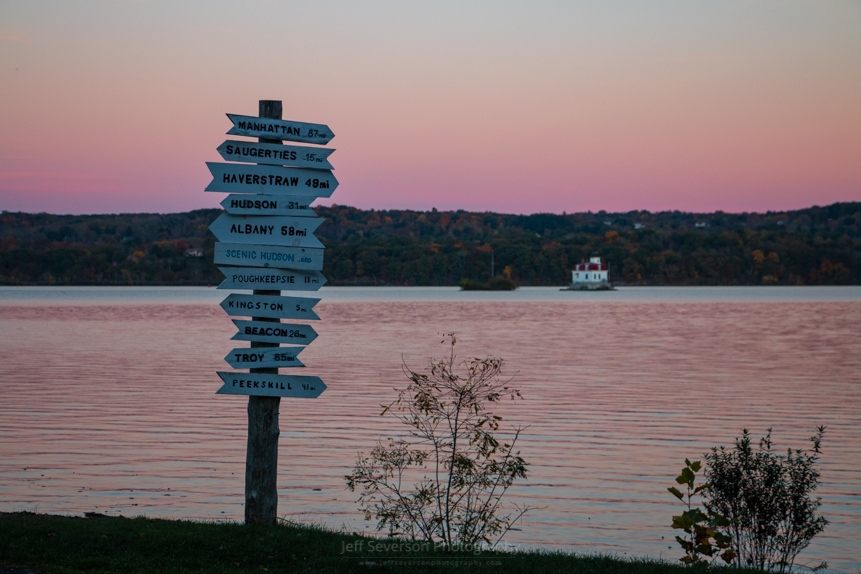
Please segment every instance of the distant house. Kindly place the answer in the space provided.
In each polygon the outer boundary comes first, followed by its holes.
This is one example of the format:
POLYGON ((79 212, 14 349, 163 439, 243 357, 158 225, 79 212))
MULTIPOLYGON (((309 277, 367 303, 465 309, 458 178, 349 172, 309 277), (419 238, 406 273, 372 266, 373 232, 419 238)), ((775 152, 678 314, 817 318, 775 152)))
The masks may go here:
POLYGON ((575 265, 572 271, 572 280, 569 289, 574 290, 598 290, 613 289, 609 282, 608 271, 608 265, 602 262, 600 257, 591 257, 589 262, 584 261, 575 265))

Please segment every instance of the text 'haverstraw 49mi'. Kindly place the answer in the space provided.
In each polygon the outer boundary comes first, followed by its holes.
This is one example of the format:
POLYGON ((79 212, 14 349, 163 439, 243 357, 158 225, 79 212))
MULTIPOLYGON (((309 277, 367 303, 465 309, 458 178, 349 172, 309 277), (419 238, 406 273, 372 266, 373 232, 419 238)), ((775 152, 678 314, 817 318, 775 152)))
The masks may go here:
POLYGON ((204 190, 208 192, 217 192, 304 196, 329 198, 339 183, 330 170, 322 170, 250 164, 206 162, 213 177, 212 181, 204 190))

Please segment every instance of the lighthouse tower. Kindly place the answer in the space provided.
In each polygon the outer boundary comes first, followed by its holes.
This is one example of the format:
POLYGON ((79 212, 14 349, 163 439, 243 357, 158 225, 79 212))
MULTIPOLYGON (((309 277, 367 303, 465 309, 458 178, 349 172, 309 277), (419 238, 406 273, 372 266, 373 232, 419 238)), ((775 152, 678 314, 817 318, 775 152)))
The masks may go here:
POLYGON ((575 265, 572 271, 572 281, 569 289, 580 290, 587 290, 610 289, 611 287, 608 278, 608 267, 606 263, 602 263, 600 257, 591 257, 589 262, 584 261, 575 265))

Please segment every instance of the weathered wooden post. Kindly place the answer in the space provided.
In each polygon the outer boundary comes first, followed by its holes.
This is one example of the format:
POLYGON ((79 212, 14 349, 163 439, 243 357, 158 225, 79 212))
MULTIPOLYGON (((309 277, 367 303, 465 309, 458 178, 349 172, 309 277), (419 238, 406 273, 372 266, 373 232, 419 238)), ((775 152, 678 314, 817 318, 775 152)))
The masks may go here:
MULTIPOLYGON (((278 501, 277 486, 278 442, 280 433, 279 422, 280 397, 260 396, 249 396, 247 409, 248 421, 245 479, 245 524, 254 524, 275 525, 277 518, 277 507, 278 501)), ((282 120, 282 102, 275 100, 260 100, 258 117, 282 120)), ((250 348, 269 347, 278 347, 278 343, 259 342, 251 341, 250 348)), ((249 372, 278 374, 278 367, 273 368, 252 368, 249 372)), ((268 295, 281 296, 280 290, 254 290, 253 295, 268 295)), ((282 144, 280 139, 259 138, 260 143, 282 144)), ((278 318, 252 317, 253 320, 280 322, 278 318)))
POLYGON ((283 140, 325 145, 334 135, 325 125, 282 120, 281 101, 260 100, 258 117, 227 114, 234 126, 227 134, 256 138, 257 142, 227 140, 217 148, 222 157, 232 163, 207 162, 214 179, 205 190, 232 193, 221 204, 226 210, 210 227, 216 238, 214 261, 226 277, 218 289, 251 289, 253 294, 231 294, 220 304, 229 315, 250 316, 250 320, 233 320, 239 330, 232 339, 250 341, 250 347, 233 349, 224 359, 233 367, 250 372, 217 372, 224 384, 217 393, 249 396, 245 488, 245 523, 275 525, 277 518, 277 479, 280 397, 315 398, 325 390, 325 384, 317 376, 281 375, 278 368, 301 368, 297 354, 317 337, 310 325, 282 323, 281 319, 319 320, 312 308, 320 299, 281 296, 283 290, 315 291, 323 285, 323 244, 311 234, 322 222, 308 206, 316 197, 329 197, 338 185, 327 159, 333 149, 284 145, 283 140))

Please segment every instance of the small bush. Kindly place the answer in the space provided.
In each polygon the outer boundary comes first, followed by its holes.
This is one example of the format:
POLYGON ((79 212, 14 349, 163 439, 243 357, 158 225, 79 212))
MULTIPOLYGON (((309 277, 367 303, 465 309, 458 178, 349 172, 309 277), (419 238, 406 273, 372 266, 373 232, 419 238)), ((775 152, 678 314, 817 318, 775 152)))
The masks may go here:
POLYGON ((729 564, 736 556, 731 547, 731 539, 719 529, 728 525, 728 521, 723 517, 711 511, 704 512, 699 508, 693 506, 693 497, 698 494, 702 495, 709 487, 708 483, 695 486, 696 474, 701 468, 701 462, 685 459, 685 464, 676 480, 678 484, 687 487, 684 493, 675 487, 669 487, 668 491, 685 504, 687 508, 681 515, 673 516, 672 528, 684 530, 685 537, 676 536, 676 540, 685 551, 685 555, 679 560, 688 565, 702 562, 706 556, 711 559, 719 556, 729 564))
POLYGON ((516 426, 507 440, 494 436, 502 419, 489 409, 503 397, 520 398, 520 393, 500 377, 503 361, 493 357, 471 359, 456 365, 454 352, 455 336, 447 335, 450 351, 448 358, 430 361, 428 375, 403 367, 410 382, 382 412, 398 419, 408 428, 409 438, 381 440, 368 456, 359 452, 354 470, 346 478, 349 490, 360 490, 359 504, 367 520, 377 518, 377 530, 387 530, 389 536, 424 540, 449 548, 478 544, 496 544, 527 509, 518 508, 517 512, 504 514, 501 499, 515 480, 526 477, 527 465, 514 448, 522 429, 516 426))
POLYGON ((791 571, 798 553, 808 546, 813 537, 825 528, 827 520, 817 513, 821 503, 820 498, 813 498, 812 494, 818 486, 820 473, 816 466, 825 427, 818 427, 817 432, 811 439, 813 451, 789 450, 785 456, 772 451, 771 430, 760 440, 758 450, 752 449, 750 434, 745 428, 741 438, 735 440, 735 449, 715 448, 705 455, 708 488, 704 493, 706 510, 724 516, 729 522, 727 530, 740 563, 763 570, 791 571))

